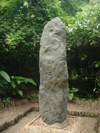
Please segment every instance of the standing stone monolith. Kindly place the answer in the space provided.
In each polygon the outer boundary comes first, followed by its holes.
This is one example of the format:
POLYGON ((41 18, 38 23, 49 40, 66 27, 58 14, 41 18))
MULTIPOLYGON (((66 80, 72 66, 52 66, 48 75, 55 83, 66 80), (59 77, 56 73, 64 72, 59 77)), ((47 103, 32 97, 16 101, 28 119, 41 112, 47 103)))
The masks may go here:
POLYGON ((39 65, 40 69, 40 81, 39 100, 39 106, 40 114, 42 118, 43 122, 44 122, 50 125, 56 123, 56 122, 61 123, 63 123, 65 120, 67 125, 68 124, 67 113, 67 107, 68 89, 68 75, 66 59, 66 28, 64 24, 61 20, 61 19, 57 17, 55 18, 45 25, 42 35, 40 45, 39 65))

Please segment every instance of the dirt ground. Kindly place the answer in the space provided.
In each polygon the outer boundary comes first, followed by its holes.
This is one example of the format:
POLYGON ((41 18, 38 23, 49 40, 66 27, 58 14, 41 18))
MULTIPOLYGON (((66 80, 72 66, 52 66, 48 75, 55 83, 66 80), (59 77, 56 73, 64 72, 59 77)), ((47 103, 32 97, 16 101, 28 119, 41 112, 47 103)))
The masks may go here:
POLYGON ((47 125, 42 125, 40 122, 40 118, 39 118, 36 120, 25 126, 23 126, 25 127, 21 129, 18 133, 93 133, 95 122, 96 124, 96 118, 81 117, 73 116, 68 116, 69 121, 69 125, 66 127, 61 129, 53 128, 52 128, 47 125))
POLYGON ((0 125, 1 125, 5 122, 7 121, 8 122, 14 119, 19 115, 26 111, 32 107, 36 107, 38 105, 31 103, 27 103, 29 104, 25 104, 17 106, 11 106, 0 110, 0 125))
POLYGON ((20 129, 21 131, 21 128, 25 126, 25 125, 31 121, 40 114, 38 113, 40 112, 35 111, 28 114, 28 115, 19 120, 19 122, 12 126, 2 132, 3 133, 17 133, 20 129))
MULTIPOLYGON (((8 122, 15 119, 17 117, 22 114, 29 109, 35 107, 33 108, 38 108, 39 106, 39 104, 37 103, 29 103, 25 104, 17 106, 13 106, 5 108, 0 110, 0 126, 1 126, 6 122, 8 122)), ((19 120, 18 123, 17 123, 5 130, 0 133, 16 133, 24 126, 31 121, 37 116, 39 115, 39 112, 37 111, 34 111, 30 112, 30 113, 19 120)), ((85 112, 96 113, 100 113, 100 107, 96 108, 83 105, 80 105, 72 103, 68 103, 68 111, 72 111, 85 112)), ((90 127, 91 130, 93 127, 93 123, 94 125, 93 121, 95 122, 97 118, 88 118, 88 117, 84 120, 82 121, 87 121, 84 123, 86 123, 83 127, 90 127)), ((99 128, 98 128, 100 132, 100 125, 99 123, 99 128)), ((80 130, 80 133, 84 133, 86 132, 81 132, 80 130)), ((91 133, 93 132, 89 132, 87 133, 91 133)), ((72 132, 75 133, 77 132, 72 132)), ((80 117, 79 119, 81 119, 80 117)), ((86 128, 82 128, 84 129, 86 128)), ((36 133, 38 133, 37 131, 36 133)))

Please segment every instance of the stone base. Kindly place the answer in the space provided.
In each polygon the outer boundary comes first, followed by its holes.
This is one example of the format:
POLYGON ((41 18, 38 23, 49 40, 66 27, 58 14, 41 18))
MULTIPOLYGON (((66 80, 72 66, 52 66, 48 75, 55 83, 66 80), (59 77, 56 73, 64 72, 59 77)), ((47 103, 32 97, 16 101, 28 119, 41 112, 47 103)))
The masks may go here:
MULTIPOLYGON (((97 121, 96 118, 83 117, 69 116, 69 122, 70 124, 66 127, 65 127, 62 129, 57 129, 57 127, 55 128, 51 128, 52 126, 45 124, 41 123, 40 120, 41 122, 41 117, 39 116, 37 117, 32 121, 21 129, 18 133, 78 133, 82 132, 83 133, 87 133, 85 132, 91 133, 93 132, 96 121, 97 121)), ((56 123, 55 125, 57 126, 60 124, 56 123)), ((67 122, 66 125, 68 124, 67 122)), ((54 126, 54 124, 52 125, 54 126)))
POLYGON ((69 124, 68 118, 65 119, 67 120, 65 120, 61 123, 57 122, 51 125, 46 124, 48 123, 43 122, 42 118, 40 116, 40 123, 45 126, 47 126, 51 128, 54 128, 61 129, 68 126, 69 124))

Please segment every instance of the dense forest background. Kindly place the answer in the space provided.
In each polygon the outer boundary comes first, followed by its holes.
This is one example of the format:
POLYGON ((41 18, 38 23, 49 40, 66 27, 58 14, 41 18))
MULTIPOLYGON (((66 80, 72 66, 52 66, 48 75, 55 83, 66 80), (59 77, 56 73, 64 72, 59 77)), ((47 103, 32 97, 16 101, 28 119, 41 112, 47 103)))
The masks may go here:
POLYGON ((66 28, 66 32, 67 44, 66 42, 67 59, 69 75, 69 82, 70 92, 75 92, 76 87, 78 91, 74 97, 74 98, 79 99, 95 99, 100 100, 100 1, 98 0, 1 0, 0 3, 0 95, 1 99, 14 97, 19 95, 23 97, 26 93, 34 91, 39 89, 39 52, 40 40, 43 29, 45 24, 49 21, 55 17, 60 17, 65 24, 66 28))

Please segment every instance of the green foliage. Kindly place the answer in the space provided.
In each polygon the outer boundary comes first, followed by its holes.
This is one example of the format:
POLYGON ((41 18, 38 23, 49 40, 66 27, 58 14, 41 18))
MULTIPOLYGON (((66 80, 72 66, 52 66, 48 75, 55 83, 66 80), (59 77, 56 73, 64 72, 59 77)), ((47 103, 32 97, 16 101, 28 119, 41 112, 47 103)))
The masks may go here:
POLYGON ((88 1, 90 0, 80 0, 82 1, 78 0, 61 0, 61 6, 64 11, 65 11, 68 16, 75 16, 77 12, 78 12, 82 11, 82 7, 83 7, 90 2, 88 1))
POLYGON ((29 99, 34 98, 38 96, 34 93, 32 93, 26 97, 29 99))
POLYGON ((64 16, 65 14, 61 8, 60 6, 60 2, 57 0, 25 0, 27 1, 21 0, 8 0, 10 1, 1 0, 0 3, 0 58, 1 56, 0 60, 0 69, 10 73, 10 75, 20 75, 24 77, 33 78, 37 83, 39 86, 39 55, 40 39, 44 25, 53 18, 57 16, 61 18, 61 19, 65 21, 66 19, 64 16))
POLYGON ((32 79, 26 78, 19 76, 10 76, 4 71, 0 71, 0 73, 2 77, 0 77, 0 96, 2 97, 6 97, 14 95, 15 96, 18 94, 23 97, 23 90, 27 89, 24 84, 29 83, 30 83, 36 86, 36 84, 32 79), (9 76, 9 81, 8 79, 9 76))
POLYGON ((18 93, 18 94, 23 97, 23 91, 20 90, 16 92, 18 93))
POLYGON ((10 82, 10 78, 8 74, 4 71, 0 71, 0 75, 8 82, 10 82))
MULTIPOLYGON (((79 93, 82 93, 82 95, 88 95, 90 98, 89 94, 91 86, 93 87, 91 90, 93 94, 99 95, 100 91, 100 78, 99 74, 100 64, 100 45, 99 47, 100 41, 100 5, 98 0, 95 1, 91 0, 51 0, 10 0, 4 1, 6 0, 1 0, 0 3, 0 70, 4 70, 0 72, 0 95, 5 97, 10 94, 15 95, 19 95, 23 96, 24 89, 28 90, 24 84, 29 82, 36 85, 34 81, 30 79, 35 79, 37 85, 37 89, 39 85, 39 50, 41 34, 44 26, 48 21, 57 16, 61 18, 66 25, 67 33, 67 47, 69 72, 70 78, 74 80, 78 80, 79 85, 74 86, 77 87, 79 86, 79 93), (84 86, 84 83, 90 82, 90 78, 94 84, 90 86, 90 88, 84 86), (76 17, 70 17, 70 15, 74 16, 76 17), (14 76, 8 76, 13 74, 14 76), (87 5, 89 3, 92 5, 87 5), (16 77, 15 75, 20 75, 16 77), (6 71, 7 73, 3 72, 6 71), (22 78, 27 77, 29 78, 22 78), (85 5, 85 7, 82 6, 85 5)), ((73 94, 74 92, 71 93, 71 99, 74 95, 73 94)))
POLYGON ((100 65, 100 61, 95 61, 94 64, 95 64, 95 68, 98 68, 100 65))
POLYGON ((92 0, 89 0, 89 4, 93 5, 98 4, 100 3, 100 0, 94 0, 96 1, 92 0))
POLYGON ((36 97, 36 94, 34 93, 30 95, 33 97, 36 97))
POLYGON ((4 71, 8 72, 8 74, 4 72, 2 73, 1 71, 1 76, 2 74, 3 78, 0 78, 0 82, 1 80, 2 82, 0 89, 0 93, 3 97, 9 95, 12 90, 11 94, 15 95, 18 94, 22 96, 23 96, 23 90, 25 89, 25 85, 24 84, 29 82, 35 85, 36 85, 34 81, 31 79, 34 79, 38 85, 37 88, 38 90, 39 82, 39 54, 40 38, 45 24, 53 18, 58 16, 59 17, 63 20, 65 21, 67 19, 64 17, 65 13, 60 6, 60 1, 58 0, 10 0, 4 1, 6 0, 1 0, 0 3, 0 70, 4 70, 4 71), (9 75, 15 75, 10 77, 9 76, 9 75), (4 73, 5 77, 4 79, 3 73, 4 73), (22 78, 24 77, 29 77, 27 78, 22 78), (14 76, 16 75, 20 75, 18 76, 14 76))
POLYGON ((19 86, 20 83, 28 83, 28 82, 36 86, 36 84, 32 79, 26 78, 19 76, 11 76, 11 79, 15 80, 19 86))
POLYGON ((61 6, 63 10, 68 14, 66 15, 75 15, 76 11, 77 11, 77 7, 74 1, 75 0, 61 0, 61 6))
POLYGON ((30 99, 31 99, 31 96, 28 95, 27 98, 30 99))
POLYGON ((75 93, 79 91, 78 90, 77 88, 71 88, 73 89, 69 88, 69 100, 71 100, 75 97, 75 93))
POLYGON ((3 101, 1 102, 6 102, 10 103, 11 99, 11 97, 7 97, 9 98, 3 98, 3 101))
POLYGON ((100 63, 100 4, 98 4, 93 5, 87 5, 84 7, 82 12, 78 12, 75 17, 69 18, 67 22, 66 21, 67 37, 67 42, 68 58, 69 74, 71 79, 75 79, 78 81, 79 85, 81 88, 79 90, 81 94, 82 92, 82 96, 86 96, 86 94, 88 98, 90 92, 91 95, 98 96, 100 95, 100 80, 99 76, 100 72, 99 73, 100 63), (89 81, 91 85, 85 86, 85 84, 89 83, 89 81))
POLYGON ((88 98, 83 98, 75 97, 76 100, 85 101, 97 103, 99 100, 94 100, 93 98, 87 99, 88 98))
POLYGON ((83 12, 79 12, 75 17, 76 18, 69 18, 68 22, 66 23, 67 27, 67 32, 70 38, 71 35, 71 37, 72 38, 68 39, 68 46, 71 45, 75 46, 79 46, 84 45, 84 46, 88 45, 99 46, 98 44, 99 42, 100 34, 99 25, 100 27, 99 21, 100 23, 100 13, 99 15, 100 9, 100 5, 90 6, 89 5, 83 8, 83 12), (73 40, 73 41, 70 40, 74 39, 73 40))

